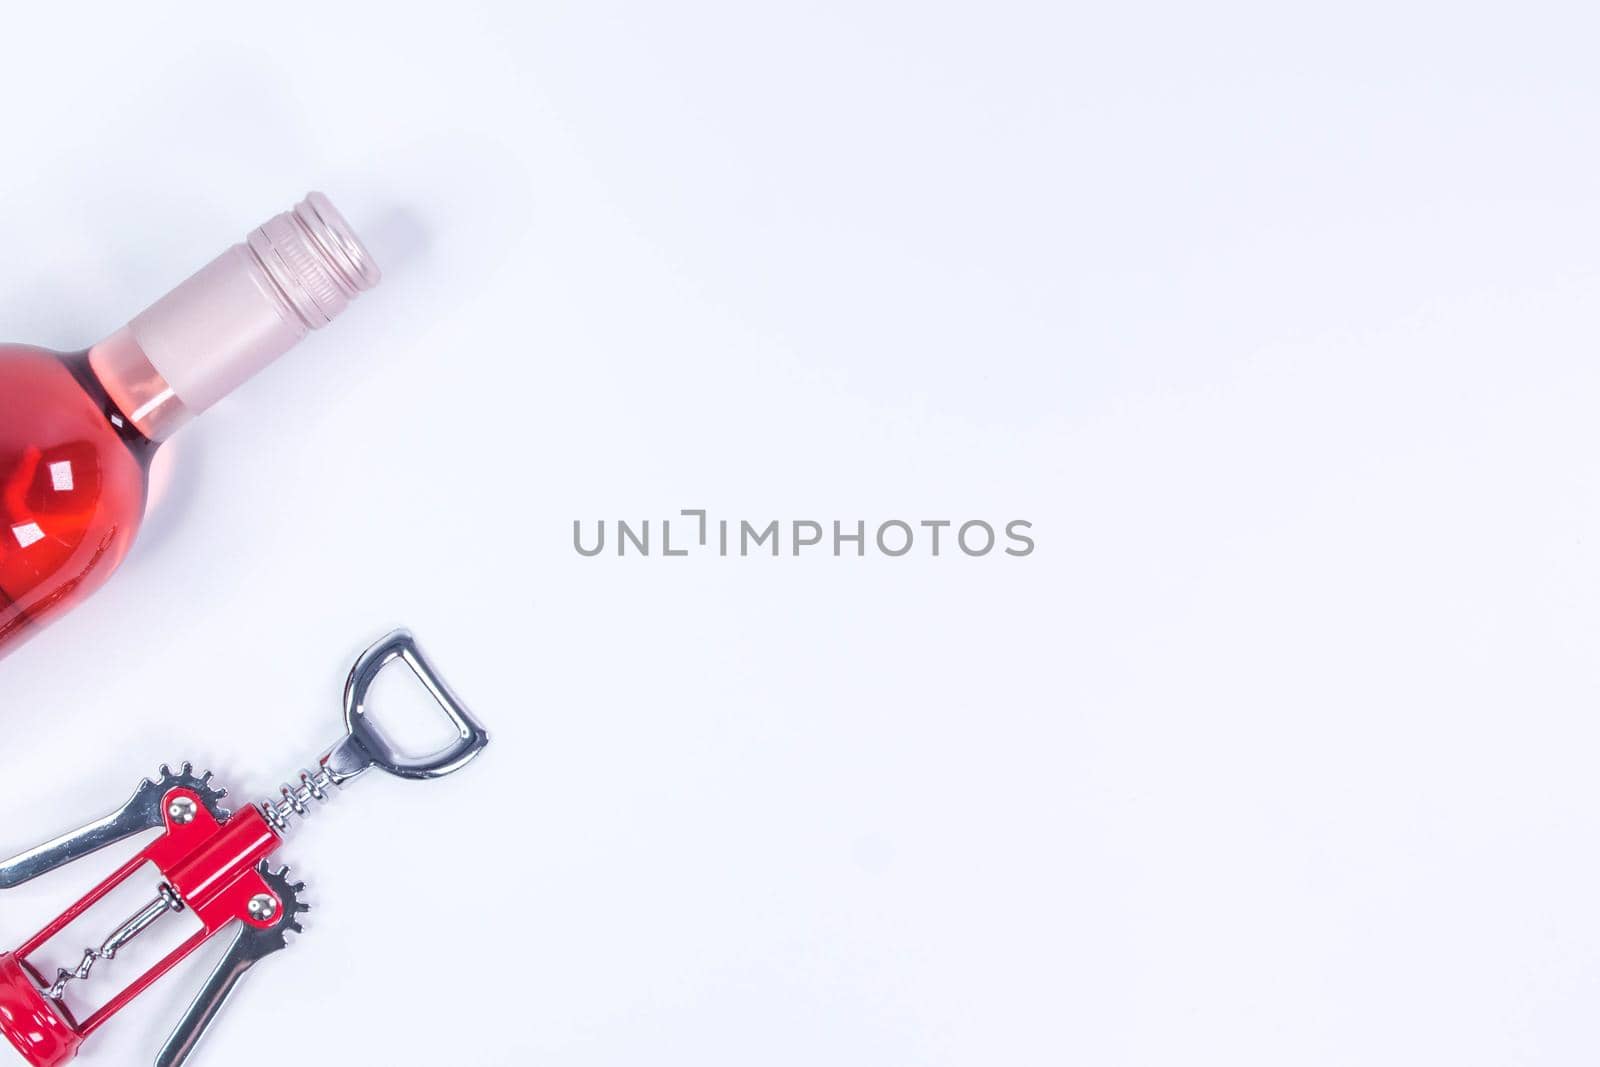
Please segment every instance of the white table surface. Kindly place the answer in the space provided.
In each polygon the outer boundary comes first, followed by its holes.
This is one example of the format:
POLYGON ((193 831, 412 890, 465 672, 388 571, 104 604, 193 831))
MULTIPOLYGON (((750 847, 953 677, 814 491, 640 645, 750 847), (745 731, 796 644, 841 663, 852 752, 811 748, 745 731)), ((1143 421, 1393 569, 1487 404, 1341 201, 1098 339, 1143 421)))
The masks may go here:
MULTIPOLYGON (((0 200, 0 334, 65 350, 88 345, 307 188, 325 189, 368 237, 388 276, 342 320, 171 443, 143 539, 112 586, 1 666, 0 848, 25 846, 111 807, 164 759, 206 762, 246 797, 263 796, 336 736, 339 689, 352 656, 393 624, 409 625, 497 736, 484 760, 444 783, 361 782, 285 845, 315 904, 305 937, 254 974, 196 1063, 263 1067, 338 1048, 351 1063, 517 1065, 1483 1065, 1593 1063, 1600 978, 1597 746, 1600 742, 1600 212, 1593 7, 1357 3, 1316 15, 1290 4, 286 3, 266 5, 27 4, 6 12, 0 200), (1031 557, 582 558, 571 546, 572 520, 662 519, 690 507, 735 520, 1028 519, 1039 546, 1031 557)), ((193 964, 97 1037, 85 1064, 147 1063, 206 967, 193 964)), ((85 869, 0 897, 0 943, 13 944, 91 877, 85 869)))

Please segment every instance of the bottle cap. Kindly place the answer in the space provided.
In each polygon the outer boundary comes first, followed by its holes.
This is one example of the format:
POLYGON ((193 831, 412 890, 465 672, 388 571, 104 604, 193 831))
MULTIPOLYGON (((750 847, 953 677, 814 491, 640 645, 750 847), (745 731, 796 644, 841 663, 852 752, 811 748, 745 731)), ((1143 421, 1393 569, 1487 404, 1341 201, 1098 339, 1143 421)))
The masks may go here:
POLYGON ((190 415, 204 411, 288 350, 312 329, 320 328, 342 313, 356 295, 375 286, 382 277, 378 266, 353 230, 325 195, 314 191, 288 212, 273 217, 132 320, 127 329, 155 371, 190 415))

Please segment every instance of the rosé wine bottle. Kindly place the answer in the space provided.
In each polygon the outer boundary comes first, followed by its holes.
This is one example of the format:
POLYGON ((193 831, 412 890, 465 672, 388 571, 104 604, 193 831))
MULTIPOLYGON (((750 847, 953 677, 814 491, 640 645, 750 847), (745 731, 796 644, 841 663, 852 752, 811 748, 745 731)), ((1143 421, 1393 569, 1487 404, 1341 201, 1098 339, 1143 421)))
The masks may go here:
POLYGON ((100 587, 124 558, 138 530, 144 508, 148 463, 161 442, 305 337, 337 316, 355 295, 377 284, 381 274, 369 253, 326 197, 314 192, 292 210, 274 217, 109 337, 82 353, 64 355, 28 346, 0 344, 0 658, 14 650, 26 637, 100 587))

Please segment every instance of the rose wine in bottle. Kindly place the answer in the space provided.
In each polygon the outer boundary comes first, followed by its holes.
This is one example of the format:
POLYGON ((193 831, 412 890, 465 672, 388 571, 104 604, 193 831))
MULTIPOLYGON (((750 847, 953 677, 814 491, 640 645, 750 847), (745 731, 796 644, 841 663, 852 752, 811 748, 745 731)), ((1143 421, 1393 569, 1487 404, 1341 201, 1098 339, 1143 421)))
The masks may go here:
POLYGON ((137 532, 144 509, 149 461, 162 442, 306 336, 338 315, 357 294, 374 286, 381 275, 371 256, 325 195, 312 193, 292 210, 274 217, 110 336, 81 353, 59 354, 28 346, 0 344, 0 658, 14 650, 22 640, 100 587, 125 556, 137 532))

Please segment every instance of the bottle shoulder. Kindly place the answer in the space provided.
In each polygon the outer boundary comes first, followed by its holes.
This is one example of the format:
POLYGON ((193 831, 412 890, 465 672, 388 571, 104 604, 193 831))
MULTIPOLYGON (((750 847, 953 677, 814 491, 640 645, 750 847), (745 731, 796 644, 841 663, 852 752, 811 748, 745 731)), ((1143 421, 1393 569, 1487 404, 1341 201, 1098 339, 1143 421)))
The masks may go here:
POLYGON ((159 444, 142 434, 112 400, 91 367, 87 352, 61 353, 39 347, 12 343, 0 343, 0 451, 20 443, 3 439, 10 437, 77 439, 108 446, 112 444, 128 454, 144 472, 159 444))
POLYGON ((128 440, 113 423, 93 380, 83 381, 71 357, 28 346, 0 344, 0 655, 40 623, 98 587, 124 557, 140 525, 145 501, 149 446, 128 440))

